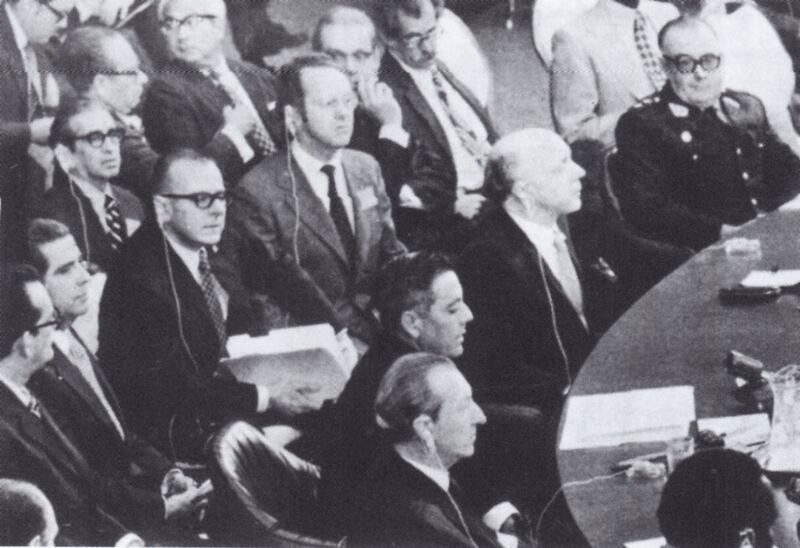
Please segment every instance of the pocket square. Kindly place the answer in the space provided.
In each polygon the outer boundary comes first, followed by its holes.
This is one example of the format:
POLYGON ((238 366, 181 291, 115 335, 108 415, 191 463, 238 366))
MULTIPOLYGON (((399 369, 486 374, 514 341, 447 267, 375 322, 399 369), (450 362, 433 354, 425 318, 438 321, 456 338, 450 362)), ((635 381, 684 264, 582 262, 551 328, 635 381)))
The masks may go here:
POLYGON ((368 187, 363 189, 362 189, 357 192, 358 198, 360 205, 360 209, 365 210, 377 206, 378 202, 377 197, 373 188, 368 187))

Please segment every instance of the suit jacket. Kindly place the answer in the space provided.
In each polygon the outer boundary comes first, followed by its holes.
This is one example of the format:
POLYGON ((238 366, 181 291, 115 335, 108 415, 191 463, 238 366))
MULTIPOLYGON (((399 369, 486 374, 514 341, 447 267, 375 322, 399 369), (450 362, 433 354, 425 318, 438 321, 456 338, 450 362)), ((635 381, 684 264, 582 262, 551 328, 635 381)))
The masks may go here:
MULTIPOLYGON (((426 215, 405 213, 411 217, 406 224, 412 226, 401 226, 402 233, 412 247, 438 247, 436 239, 446 239, 453 226, 457 232, 466 221, 455 214, 453 209, 456 198, 457 178, 455 166, 446 134, 433 111, 411 77, 388 51, 383 57, 379 73, 380 79, 390 86, 402 110, 403 126, 420 149, 420 153, 411 157, 411 163, 401 181, 397 182, 397 192, 402 184, 408 184, 423 203, 426 215), (426 233, 434 232, 435 238, 426 233)), ((439 63, 439 70, 473 109, 486 128, 489 142, 494 143, 498 135, 489 113, 467 87, 456 78, 443 64, 439 63)))
POLYGON ((460 491, 451 478, 450 492, 459 507, 458 511, 445 491, 434 482, 400 457, 393 449, 389 449, 368 472, 364 485, 364 502, 353 526, 352 542, 354 546, 385 547, 407 547, 426 546, 449 547, 499 547, 496 535, 464 504, 460 491))
POLYGON ((173 465, 165 456, 143 440, 128 428, 116 396, 94 356, 84 345, 104 396, 122 426, 125 437, 121 437, 106 409, 81 372, 58 347, 54 345, 54 358, 47 365, 32 376, 28 385, 52 413, 59 427, 81 452, 93 469, 106 476, 129 480, 137 485, 150 488, 155 496, 166 473, 173 465))
POLYGON ((78 452, 58 429, 52 418, 42 405, 41 420, 32 414, 4 384, 0 384, 0 476, 28 481, 40 487, 54 506, 60 528, 59 540, 66 545, 112 545, 126 532, 126 528, 104 508, 104 494, 107 490, 103 481, 95 475, 78 452))
MULTIPOLYGON (((595 6, 557 32, 553 39, 553 61, 550 68, 551 80, 551 107, 557 130, 570 143, 580 140, 600 141, 607 149, 614 145, 614 130, 619 116, 639 100, 653 93, 656 89, 644 71, 642 61, 634 41, 633 29, 634 11, 612 0, 600 0, 595 6)), ((656 32, 668 21, 679 16, 676 8, 669 3, 640 0, 640 8, 652 22, 656 32)))
MULTIPOLYGON (((108 272, 116 261, 119 254, 112 246, 111 238, 104 228, 89 200, 79 187, 59 168, 54 177, 53 186, 45 193, 43 201, 39 209, 39 216, 55 219, 65 224, 70 230, 76 242, 87 260, 99 266, 103 271, 108 272)), ((111 190, 119 205, 120 211, 125 219, 143 221, 145 216, 142 204, 131 192, 112 183, 111 190)), ((130 223, 127 223, 129 238, 131 234, 130 223)))
MULTIPOLYGON (((236 382, 232 378, 215 376, 220 356, 220 343, 201 288, 180 258, 165 241, 161 231, 154 223, 147 223, 123 246, 119 259, 110 272, 101 298, 98 358, 120 400, 121 406, 133 429, 170 457, 197 460, 202 459, 204 442, 218 421, 255 412, 257 407, 257 391, 254 385, 236 382)), ((227 321, 229 332, 233 332, 251 320, 231 302, 227 321)))
POLYGON ((286 155, 280 153, 266 159, 244 177, 234 192, 234 200, 229 209, 229 219, 220 246, 220 262, 221 280, 231 293, 241 292, 244 287, 251 295, 268 293, 274 281, 266 277, 262 264, 271 262, 277 257, 288 257, 299 266, 297 278, 306 288, 305 293, 321 296, 313 304, 322 308, 309 310, 296 301, 287 309, 300 323, 307 323, 303 318, 333 318, 334 327, 347 326, 352 334, 369 343, 375 335, 375 321, 368 307, 378 269, 390 257, 405 250, 395 235, 390 203, 385 191, 379 166, 372 158, 360 152, 344 149, 342 153, 342 164, 354 210, 356 251, 355 265, 351 265, 329 213, 314 192, 296 161, 292 159, 292 174, 288 170, 286 155), (296 189, 299 212, 293 194, 293 185, 296 189), (296 222, 300 226, 294 239, 296 222))
MULTIPOLYGON (((246 165, 233 143, 220 131, 224 123, 223 108, 232 103, 226 92, 197 70, 179 61, 173 61, 165 66, 150 84, 144 98, 142 112, 145 134, 152 147, 159 155, 183 147, 201 149, 216 160, 228 185, 235 185, 247 169, 262 159, 258 154, 246 165)), ((274 78, 270 72, 250 64, 228 59, 227 63, 248 94, 264 125, 277 144, 283 140, 282 124, 268 109, 276 98, 274 78)))
POLYGON ((503 209, 498 209, 482 221, 475 239, 464 252, 458 270, 463 287, 465 301, 473 310, 474 320, 469 326, 460 366, 474 388, 477 400, 489 403, 515 404, 537 407, 548 413, 558 409, 563 388, 574 378, 593 345, 593 337, 584 325, 559 283, 526 235, 503 209), (560 350, 558 337, 566 353, 566 361, 560 350), (554 315, 557 335, 553 326, 554 315), (552 308, 547 295, 552 299, 552 308))

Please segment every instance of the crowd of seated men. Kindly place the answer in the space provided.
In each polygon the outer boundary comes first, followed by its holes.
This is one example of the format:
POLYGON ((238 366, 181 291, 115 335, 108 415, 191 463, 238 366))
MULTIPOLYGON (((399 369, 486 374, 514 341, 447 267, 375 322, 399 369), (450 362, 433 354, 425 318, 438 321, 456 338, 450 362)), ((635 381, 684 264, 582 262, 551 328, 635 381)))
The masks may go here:
MULTIPOLYGON (((12 543, 213 545, 203 526, 217 487, 208 479, 209 446, 223 425, 239 419, 261 428, 290 424, 304 436, 288 449, 319 467, 317 535, 359 546, 584 546, 562 496, 555 459, 557 430, 566 395, 599 336, 632 301, 688 257, 800 193, 800 147, 789 116, 791 93, 755 84, 794 77, 786 52, 762 14, 748 4, 702 1, 604 0, 554 34, 550 101, 556 129, 528 128, 501 134, 484 101, 440 59, 438 47, 445 0, 384 0, 369 11, 334 5, 320 16, 310 41, 313 53, 296 56, 275 71, 240 59, 226 37, 230 28, 248 60, 270 48, 243 39, 242 11, 221 0, 116 1, 89 14, 72 0, 8 0, 0 5, 0 255, 0 479, 0 541, 12 543), (332 325, 343 357, 355 365, 339 398, 321 403, 315 379, 276 379, 257 385, 220 372, 230 336, 319 323, 332 325), (744 20, 764 23, 759 50, 745 59, 732 42, 744 20), (752 87, 737 87, 752 62, 762 73, 752 87), (143 47, 155 31, 166 56, 143 47), (88 337, 80 325, 96 324, 96 336, 88 337), (102 298, 94 303, 95 280, 100 280, 102 298)), ((661 525, 675 546, 710 546, 688 535, 695 513, 660 510, 661 525)), ((767 543, 763 524, 744 518, 723 534, 767 543)), ((708 465, 748 468, 726 452, 708 465)), ((662 509, 677 504, 686 489, 666 490, 662 509)))

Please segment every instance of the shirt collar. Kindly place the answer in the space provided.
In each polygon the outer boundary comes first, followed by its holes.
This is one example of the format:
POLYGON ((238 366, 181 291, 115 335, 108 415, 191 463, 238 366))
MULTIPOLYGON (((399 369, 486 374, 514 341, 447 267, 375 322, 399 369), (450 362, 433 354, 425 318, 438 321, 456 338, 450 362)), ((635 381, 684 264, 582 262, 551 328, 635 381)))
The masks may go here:
POLYGON ((0 382, 6 386, 25 407, 29 406, 29 405, 32 400, 32 395, 28 388, 13 381, 0 373, 0 382))
POLYGON ((304 149, 296 138, 291 145, 292 149, 292 153, 299 166, 303 169, 306 174, 316 173, 320 172, 322 167, 326 165, 333 165, 337 170, 341 170, 341 149, 337 150, 329 161, 322 161, 312 155, 304 149))
POLYGON ((413 77, 422 78, 430 78, 433 71, 436 67, 435 63, 433 67, 422 69, 412 67, 405 63, 400 57, 390 50, 389 52, 394 58, 404 71, 413 77))
POLYGON ((8 2, 6 2, 4 6, 7 14, 14 38, 16 44, 20 51, 23 51, 29 42, 28 38, 8 2))
POLYGON ((111 187, 109 182, 105 183, 102 189, 99 189, 93 184, 70 175, 71 180, 75 183, 84 195, 91 201, 101 201, 104 203, 106 195, 111 195, 111 187))
POLYGON ((225 58, 223 58, 217 66, 213 68, 207 67, 203 67, 198 69, 200 73, 207 77, 209 77, 213 71, 218 74, 222 74, 226 73, 231 72, 230 68, 225 58))
POLYGON ((450 479, 449 472, 445 470, 440 470, 411 460, 402 455, 399 455, 402 459, 415 468, 441 488, 444 492, 449 492, 450 479))
POLYGON ((546 242, 554 244, 557 237, 560 238, 565 238, 565 236, 556 223, 549 225, 544 225, 530 220, 519 215, 506 210, 508 214, 516 224, 522 228, 526 233, 531 234, 539 241, 546 242))
POLYGON ((199 249, 193 249, 180 242, 167 232, 162 230, 164 235, 171 247, 187 267, 192 274, 192 276, 196 278, 199 271, 199 249))

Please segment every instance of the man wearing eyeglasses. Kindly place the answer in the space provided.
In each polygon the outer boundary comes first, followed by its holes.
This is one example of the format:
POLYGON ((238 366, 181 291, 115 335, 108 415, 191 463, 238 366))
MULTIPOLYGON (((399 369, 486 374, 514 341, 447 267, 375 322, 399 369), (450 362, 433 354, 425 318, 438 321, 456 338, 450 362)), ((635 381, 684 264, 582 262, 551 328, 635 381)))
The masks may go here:
POLYGON ((796 195, 800 187, 800 160, 770 129, 762 102, 750 94, 723 89, 725 61, 714 30, 701 18, 683 17, 666 24, 658 37, 663 57, 662 65, 669 81, 660 92, 643 101, 622 116, 616 130, 618 153, 610 162, 609 169, 625 219, 649 237, 697 251, 719 239, 730 236, 743 224, 766 212, 773 210, 796 195))
POLYGON ((466 244, 474 225, 474 220, 484 206, 483 183, 485 162, 490 147, 498 135, 487 111, 474 95, 437 57, 437 43, 440 32, 439 17, 443 9, 442 0, 388 0, 376 4, 376 22, 380 36, 387 49, 382 59, 379 76, 392 90, 401 107, 403 126, 413 139, 430 149, 437 159, 434 164, 412 162, 405 184, 399 189, 399 206, 416 214, 415 230, 408 242, 411 248, 431 248, 458 251, 466 244))
POLYGON ((50 142, 55 152, 59 167, 54 177, 53 187, 46 192, 40 210, 41 216, 55 219, 67 225, 76 238, 81 251, 89 262, 107 272, 116 260, 121 247, 133 233, 144 218, 143 206, 134 194, 110 182, 119 174, 121 161, 120 144, 124 131, 101 103, 88 99, 68 100, 60 107, 53 124, 50 142))
POLYGON ((146 93, 142 112, 145 134, 155 151, 163 153, 185 147, 201 150, 217 162, 228 185, 234 186, 247 169, 273 152, 284 137, 280 122, 271 111, 276 99, 273 78, 266 69, 225 58, 223 48, 226 25, 226 9, 223 0, 161 0, 158 4, 158 15, 162 31, 173 59, 152 82, 146 93))
POLYGON ((36 50, 66 28, 66 15, 74 7, 74 0, 8 0, 0 8, 0 98, 0 168, 0 255, 8 257, 21 257, 24 253, 24 241, 18 236, 24 232, 26 223, 45 189, 46 170, 43 166, 53 160, 46 146, 52 120, 52 108, 58 105, 59 93, 57 84, 49 70, 47 58, 36 50))
POLYGON ((86 26, 72 30, 67 36, 59 51, 60 66, 71 85, 78 94, 88 96, 104 105, 124 132, 120 145, 121 163, 119 174, 114 178, 117 184, 135 193, 144 200, 149 192, 147 186, 158 155, 151 147, 144 134, 141 119, 137 112, 148 78, 142 70, 138 55, 122 33, 106 27, 86 26))

